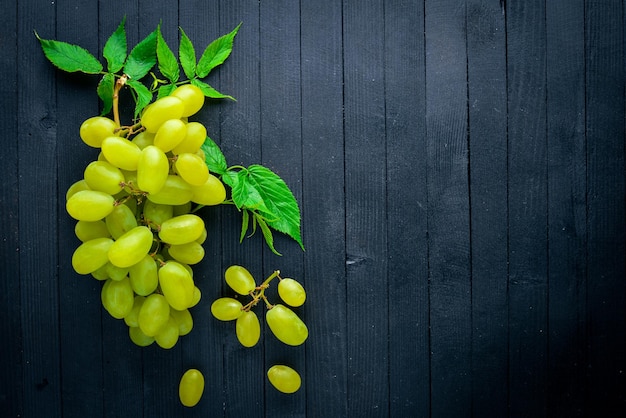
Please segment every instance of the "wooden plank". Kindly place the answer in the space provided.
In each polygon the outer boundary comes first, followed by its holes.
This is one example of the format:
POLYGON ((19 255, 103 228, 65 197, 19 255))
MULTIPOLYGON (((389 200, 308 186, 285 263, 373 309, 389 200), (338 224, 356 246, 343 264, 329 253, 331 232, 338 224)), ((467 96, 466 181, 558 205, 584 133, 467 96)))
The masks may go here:
POLYGON ((509 399, 510 413, 515 416, 542 416, 546 415, 547 395, 547 216, 546 106, 545 5, 543 1, 507 2, 507 53, 509 133, 508 187, 509 235, 509 399))
POLYGON ((430 408, 430 367, 428 283, 427 208, 427 150, 425 117, 426 97, 424 34, 424 5, 420 2, 409 2, 405 4, 389 1, 384 3, 385 49, 385 84, 387 183, 387 208, 389 312, 389 368, 390 416, 428 416, 430 408))
POLYGON ((474 416, 506 416, 508 399, 507 371, 508 361, 507 260, 507 141, 506 48, 505 17, 502 2, 495 0, 470 0, 467 5, 469 132, 469 164, 471 227, 472 315, 472 409, 474 416))
POLYGON ((584 38, 584 1, 571 2, 546 2, 547 112, 547 143, 548 231, 548 292, 549 296, 548 309, 548 349, 549 385, 548 416, 583 416, 585 412, 585 290, 586 268, 585 261, 586 223, 585 117, 584 38))
POLYGON ((624 120, 625 105, 624 100, 625 73, 624 66, 624 24, 623 19, 624 5, 619 2, 588 2, 585 9, 586 47, 586 122, 587 144, 586 154, 587 168, 587 259, 588 267, 587 274, 588 390, 588 410, 601 415, 613 415, 626 410, 626 378, 624 374, 626 349, 625 332, 626 259, 625 189, 624 141, 625 137, 624 120))
POLYGON ((428 189, 428 243, 429 247, 431 376, 431 414, 436 415, 459 416, 466 415, 471 408, 470 363, 471 332, 470 241, 467 128, 468 124, 467 91, 466 10, 465 2, 453 1, 442 1, 433 3, 427 1, 425 11, 426 57, 426 118, 428 169, 427 175, 428 189))

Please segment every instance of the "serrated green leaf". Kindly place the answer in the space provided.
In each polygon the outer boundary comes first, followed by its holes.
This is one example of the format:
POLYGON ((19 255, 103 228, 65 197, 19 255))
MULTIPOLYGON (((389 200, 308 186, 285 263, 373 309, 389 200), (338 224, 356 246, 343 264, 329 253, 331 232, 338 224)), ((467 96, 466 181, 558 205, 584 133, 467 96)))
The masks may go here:
POLYGON ((103 103, 103 108, 101 114, 103 116, 107 114, 111 111, 112 107, 113 98, 115 82, 115 78, 114 74, 110 73, 106 73, 102 78, 99 83, 97 87, 97 93, 99 97, 103 103))
POLYGON ((179 56, 180 62, 184 72, 188 79, 191 79, 195 77, 196 69, 196 56, 194 47, 191 41, 181 27, 179 29, 181 33, 181 38, 179 48, 179 56))
POLYGON ((127 42, 125 28, 126 17, 124 17, 118 27, 106 42, 103 51, 103 55, 109 65, 107 67, 109 72, 116 73, 123 67, 127 54, 127 42))
POLYGON ((144 85, 140 82, 132 79, 127 81, 127 85, 135 92, 136 96, 136 104, 134 114, 134 118, 137 118, 143 109, 151 102, 153 95, 151 91, 144 85))
POLYGON ((223 99, 227 98, 236 101, 232 96, 223 94, 218 91, 212 87, 208 84, 195 78, 191 79, 191 84, 196 86, 200 88, 205 96, 210 98, 219 99, 223 99))
POLYGON ((245 237, 245 235, 248 229, 249 223, 249 213, 247 210, 243 210, 242 213, 242 224, 239 243, 240 242, 241 243, 245 237))
POLYGON ((40 42, 43 51, 45 56, 53 65, 62 70, 68 72, 81 72, 89 74, 99 74, 103 69, 102 64, 89 52, 80 46, 60 41, 41 39, 35 31, 35 35, 40 42))
POLYGON ((212 69, 222 64, 227 59, 231 52, 234 38, 238 31, 241 25, 241 22, 234 30, 229 33, 218 38, 209 44, 204 51, 198 62, 196 70, 196 75, 200 78, 206 77, 212 69))
POLYGON ((174 83, 178 81, 180 74, 180 72, 177 59, 167 44, 162 35, 159 24, 157 31, 157 54, 159 71, 171 82, 174 83))
POLYGON ((124 73, 128 75, 131 79, 138 80, 144 77, 156 63, 157 59, 156 53, 157 33, 156 29, 148 35, 132 49, 128 57, 124 66, 124 73))
POLYGON ((210 171, 217 174, 222 175, 227 172, 227 165, 226 160, 221 150, 217 144, 213 140, 207 136, 201 148, 204 153, 205 159, 206 164, 210 171))
POLYGON ((273 235, 265 220, 262 217, 255 213, 255 219, 259 226, 261 230, 266 243, 272 252, 280 257, 282 255, 275 249, 273 235))
POLYGON ((246 208, 252 210, 260 210, 266 213, 270 213, 259 191, 250 180, 247 168, 237 172, 237 180, 232 188, 232 198, 233 202, 237 207, 239 209, 246 208))
POLYGON ((239 180, 237 171, 231 170, 229 170, 224 173, 223 174, 221 178, 223 182, 224 183, 230 187, 231 189, 235 188, 239 180))
POLYGON ((175 84, 167 84, 160 86, 157 93, 157 99, 168 96, 172 93, 176 86, 175 84))

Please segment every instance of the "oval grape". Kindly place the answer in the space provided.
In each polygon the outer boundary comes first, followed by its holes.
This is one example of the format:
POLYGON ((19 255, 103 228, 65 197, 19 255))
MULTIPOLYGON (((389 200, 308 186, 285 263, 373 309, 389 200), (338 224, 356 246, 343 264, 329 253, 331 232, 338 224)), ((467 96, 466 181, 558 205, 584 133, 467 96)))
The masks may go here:
POLYGON ((247 295, 251 292, 256 288, 256 284, 254 279, 250 272, 244 267, 237 265, 232 265, 226 269, 225 274, 225 280, 228 285, 236 292, 242 295, 247 295))
POLYGON ((306 299, 306 293, 303 287, 300 283, 293 279, 289 278, 285 278, 280 280, 278 286, 278 291, 279 295, 284 302, 291 306, 296 307, 303 305, 306 299))
POLYGON ((96 221, 104 218, 113 211, 115 200, 111 195, 100 191, 88 190, 81 190, 72 195, 66 202, 66 209, 70 216, 76 220, 91 221, 96 221))
POLYGON ((147 254, 150 250, 153 242, 153 235, 150 229, 145 226, 137 226, 120 237, 116 240, 109 250, 108 254, 110 262, 119 267, 129 267, 141 261, 147 254))
POLYGON ((147 132, 156 133, 160 126, 166 121, 172 119, 181 119, 185 107, 183 102, 180 98, 172 96, 167 96, 156 100, 156 101, 146 107, 141 117, 141 124, 145 127, 147 132))
POLYGON ((198 404, 203 394, 205 384, 203 375, 198 369, 189 369, 182 375, 179 385, 179 398, 182 404, 187 407, 192 407, 198 404))
POLYGON ((211 306, 211 312, 216 319, 223 321, 228 321, 235 320, 243 314, 243 305, 237 300, 233 298, 225 297, 216 299, 211 306))
POLYGON ((308 329, 304 323, 292 310, 285 306, 280 304, 276 304, 266 312, 266 321, 272 332, 280 341, 288 345, 297 346, 304 343, 308 336, 308 329))
POLYGON ((285 365, 273 365, 267 372, 268 379, 275 388, 281 392, 290 394, 295 392, 301 387, 301 376, 292 368, 285 365))
POLYGON ((245 347, 253 347, 260 340, 260 323, 256 314, 251 311, 245 311, 236 319, 236 335, 240 343, 245 347))

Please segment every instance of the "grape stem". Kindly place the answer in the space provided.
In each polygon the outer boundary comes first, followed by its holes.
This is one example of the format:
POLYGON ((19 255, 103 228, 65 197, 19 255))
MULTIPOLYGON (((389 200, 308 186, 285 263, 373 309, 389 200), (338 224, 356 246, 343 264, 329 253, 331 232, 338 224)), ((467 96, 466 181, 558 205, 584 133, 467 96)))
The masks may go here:
POLYGON ((244 311, 249 311, 252 307, 256 306, 261 299, 264 301, 268 309, 272 309, 274 305, 271 305, 267 299, 264 294, 265 290, 269 287, 270 282, 277 277, 281 280, 280 271, 276 270, 263 282, 253 290, 250 294, 253 300, 241 308, 244 311))
POLYGON ((113 113, 115 122, 117 126, 121 126, 120 120, 119 109, 119 93, 121 89, 126 83, 129 77, 124 73, 118 80, 117 78, 114 88, 112 104, 113 113))

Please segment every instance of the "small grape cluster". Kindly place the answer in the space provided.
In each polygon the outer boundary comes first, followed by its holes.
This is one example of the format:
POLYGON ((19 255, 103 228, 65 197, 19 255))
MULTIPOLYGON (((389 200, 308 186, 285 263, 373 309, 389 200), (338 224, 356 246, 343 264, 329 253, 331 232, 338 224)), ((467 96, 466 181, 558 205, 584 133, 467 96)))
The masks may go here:
MULTIPOLYGON (((238 265, 232 265, 226 269, 224 276, 227 285, 239 295, 252 297, 250 301, 244 305, 238 298, 230 297, 221 297, 215 300, 211 306, 212 315, 217 319, 223 321, 236 321, 235 328, 237 339, 245 347, 253 347, 259 341, 261 333, 259 320, 256 314, 252 309, 262 300, 267 308, 265 316, 265 320, 274 336, 283 343, 292 346, 298 346, 304 343, 308 336, 308 329, 306 325, 290 307, 298 307, 303 305, 306 299, 306 292, 302 285, 297 281, 291 278, 282 278, 279 271, 275 271, 258 286, 253 276, 246 268, 238 265), (277 289, 279 297, 284 303, 271 304, 264 293, 274 278, 279 278, 277 289)), ((301 384, 300 375, 291 367, 284 365, 273 365, 267 373, 270 383, 278 390, 285 393, 292 393, 297 391, 301 384)))
POLYGON ((221 180, 209 173, 201 147, 206 137, 206 128, 198 122, 190 122, 186 119, 200 110, 204 103, 204 95, 199 88, 190 84, 183 84, 175 89, 171 95, 160 98, 146 107, 138 124, 121 128, 114 120, 101 116, 89 118, 80 127, 80 138, 89 146, 100 149, 99 157, 84 169, 84 178, 71 185, 66 195, 66 210, 77 221, 74 232, 81 242, 72 255, 72 266, 77 273, 91 276, 103 282, 100 301, 112 317, 124 320, 128 326, 130 339, 140 347, 154 343, 168 350, 193 328, 193 320, 189 309, 199 302, 201 294, 194 281, 191 265, 199 263, 205 255, 202 245, 207 235, 204 220, 193 213, 192 202, 201 206, 221 204, 225 199, 226 192, 221 180))

